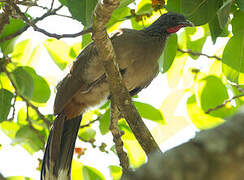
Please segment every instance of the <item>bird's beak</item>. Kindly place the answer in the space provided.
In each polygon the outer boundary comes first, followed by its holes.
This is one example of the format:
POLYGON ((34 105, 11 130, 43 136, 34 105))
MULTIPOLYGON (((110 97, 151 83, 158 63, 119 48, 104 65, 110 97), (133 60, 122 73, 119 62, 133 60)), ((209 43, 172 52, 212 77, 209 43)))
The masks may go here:
POLYGON ((182 25, 184 27, 193 27, 194 25, 191 21, 187 20, 186 21, 180 22, 179 21, 179 25, 182 25))

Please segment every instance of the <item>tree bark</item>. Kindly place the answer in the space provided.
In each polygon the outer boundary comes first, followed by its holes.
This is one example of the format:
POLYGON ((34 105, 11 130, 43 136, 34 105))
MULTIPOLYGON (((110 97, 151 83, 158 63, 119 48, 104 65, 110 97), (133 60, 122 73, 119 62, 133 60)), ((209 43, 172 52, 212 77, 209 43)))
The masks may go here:
POLYGON ((150 161, 145 165, 140 168, 134 173, 122 179, 135 180, 186 180, 240 180, 244 179, 244 107, 242 107, 240 112, 218 127, 208 130, 202 131, 196 135, 196 137, 188 142, 170 150, 163 155, 156 153, 152 155, 150 161))

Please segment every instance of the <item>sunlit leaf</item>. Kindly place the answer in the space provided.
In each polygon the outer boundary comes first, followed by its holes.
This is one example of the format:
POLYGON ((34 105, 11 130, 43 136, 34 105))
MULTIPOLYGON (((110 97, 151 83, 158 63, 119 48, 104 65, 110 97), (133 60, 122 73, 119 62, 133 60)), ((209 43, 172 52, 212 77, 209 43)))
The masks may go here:
POLYGON ((182 75, 185 63, 187 59, 188 55, 186 54, 180 56, 176 56, 175 61, 174 59, 173 63, 170 68, 167 72, 167 77, 168 83, 171 88, 177 87, 177 86, 179 82, 182 77, 182 75))
POLYGON ((185 117, 181 116, 172 116, 167 120, 165 125, 160 125, 153 128, 151 132, 157 143, 160 144, 164 142, 172 137, 188 126, 190 125, 190 124, 189 120, 185 117))
POLYGON ((5 178, 7 179, 5 180, 33 180, 35 179, 27 177, 21 176, 10 176, 5 178))
POLYGON ((2 132, 6 134, 6 135, 12 139, 14 138, 17 131, 19 130, 20 126, 14 122, 12 121, 4 121, 0 123, 0 128, 2 132))
POLYGON ((6 120, 10 111, 12 98, 13 98, 13 94, 7 90, 5 89, 0 89, 0 122, 6 120))
POLYGON ((174 34, 170 36, 167 41, 163 52, 158 61, 159 63, 159 67, 161 72, 164 73, 168 71, 172 64, 176 55, 177 47, 177 36, 178 35, 174 34))
POLYGON ((41 51, 41 46, 40 44, 36 46, 33 50, 26 64, 26 65, 30 66, 35 67, 40 59, 41 51))
POLYGON ((96 169, 92 167, 88 166, 83 166, 83 178, 86 180, 105 180, 105 178, 102 174, 101 172, 100 172, 96 169))
POLYGON ((62 70, 71 62, 72 62, 72 58, 69 55, 69 49, 70 49, 68 45, 64 41, 53 39, 48 39, 43 43, 52 59, 58 67, 62 70))
POLYGON ((110 172, 110 174, 113 180, 120 180, 120 179, 122 175, 122 168, 118 166, 112 165, 109 166, 110 172))
POLYGON ((15 45, 14 50, 11 55, 11 59, 16 62, 20 63, 22 65, 26 65, 31 54, 32 44, 31 40, 29 39, 25 39, 27 40, 24 40, 15 45))
POLYGON ((212 128, 224 122, 224 120, 218 117, 216 117, 206 114, 197 104, 195 95, 192 95, 192 96, 188 98, 187 103, 187 111, 190 118, 194 124, 198 129, 205 129, 212 128))
POLYGON ((135 102, 133 102, 137 109, 141 117, 145 118, 149 120, 151 120, 158 123, 162 124, 164 123, 163 119, 164 119, 162 114, 159 110, 155 108, 151 105, 145 103, 139 102, 133 101, 135 102))
POLYGON ((160 108, 160 109, 164 114, 166 121, 168 120, 166 119, 170 119, 170 117, 174 115, 175 112, 177 107, 182 99, 185 93, 185 91, 183 90, 174 90, 176 91, 172 91, 165 99, 160 108))
POLYGON ((38 150, 42 149, 43 145, 44 145, 40 139, 36 132, 27 125, 28 126, 22 126, 17 132, 15 137, 13 141, 13 144, 20 144, 31 154, 38 151, 38 150))
POLYGON ((137 168, 143 164, 145 163, 145 153, 138 142, 136 141, 138 140, 128 140, 123 137, 125 136, 122 136, 122 139, 124 143, 124 146, 127 151, 130 164, 133 168, 137 168))
POLYGON ((96 134, 96 131, 89 127, 88 128, 84 128, 80 129, 78 133, 78 137, 82 140, 88 141, 95 138, 96 134))
POLYGON ((80 161, 74 160, 72 162, 71 177, 72 180, 81 180, 83 179, 83 175, 82 171, 83 167, 82 163, 78 162, 80 161))

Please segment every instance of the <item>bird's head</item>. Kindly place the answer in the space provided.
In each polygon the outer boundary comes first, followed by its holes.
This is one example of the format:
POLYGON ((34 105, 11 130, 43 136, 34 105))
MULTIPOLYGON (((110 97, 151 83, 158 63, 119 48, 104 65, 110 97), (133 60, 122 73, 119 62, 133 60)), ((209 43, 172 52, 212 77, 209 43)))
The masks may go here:
POLYGON ((146 29, 153 31, 151 32, 155 31, 155 33, 165 34, 165 33, 169 34, 174 33, 181 29, 181 28, 189 26, 193 26, 194 25, 181 14, 177 13, 170 12, 165 14, 164 14, 159 17, 154 23, 147 28, 146 29))

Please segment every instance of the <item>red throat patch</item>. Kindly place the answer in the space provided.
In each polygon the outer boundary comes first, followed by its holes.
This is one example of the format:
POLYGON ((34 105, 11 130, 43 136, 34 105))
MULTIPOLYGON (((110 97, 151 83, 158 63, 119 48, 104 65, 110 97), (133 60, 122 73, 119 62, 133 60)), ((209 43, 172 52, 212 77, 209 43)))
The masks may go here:
POLYGON ((185 26, 182 25, 177 25, 179 26, 172 27, 167 29, 167 32, 170 33, 174 33, 181 29, 181 28, 185 26))

